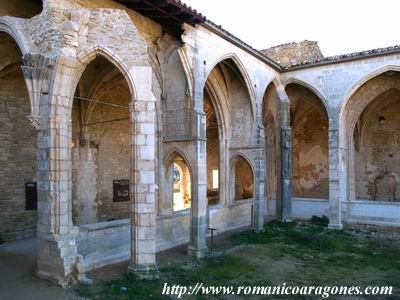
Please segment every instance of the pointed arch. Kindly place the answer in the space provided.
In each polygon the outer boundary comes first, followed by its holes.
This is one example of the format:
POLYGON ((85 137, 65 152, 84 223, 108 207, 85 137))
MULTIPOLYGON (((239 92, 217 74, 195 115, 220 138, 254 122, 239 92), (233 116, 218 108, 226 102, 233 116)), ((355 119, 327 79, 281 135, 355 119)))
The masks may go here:
POLYGON ((72 93, 74 93, 80 79, 86 68, 97 56, 101 56, 114 65, 122 74, 125 78, 128 84, 132 98, 132 99, 136 99, 136 90, 133 78, 120 57, 109 49, 100 45, 95 45, 80 51, 77 55, 77 59, 79 63, 72 86, 72 93))
POLYGON ((158 202, 158 210, 161 215, 169 215, 178 211, 190 209, 192 198, 193 184, 192 169, 186 157, 183 152, 176 148, 173 148, 165 158, 163 168, 164 168, 165 182, 162 201, 158 202), (176 182, 175 180, 176 170, 179 174, 179 180, 176 182))
POLYGON ((329 107, 328 103, 326 99, 320 91, 316 88, 310 84, 304 81, 300 80, 296 78, 290 78, 286 80, 285 79, 284 86, 285 90, 289 84, 295 84, 307 89, 314 93, 317 96, 324 108, 329 121, 331 119, 330 116, 329 107))
POLYGON ((252 163, 244 153, 240 152, 236 152, 230 159, 231 170, 230 197, 233 201, 250 199, 254 198, 255 194, 255 171, 254 167, 252 163), (242 164, 239 172, 237 172, 237 164, 242 164))
MULTIPOLYGON (((341 193, 342 201, 356 200, 356 168, 357 170, 356 156, 358 153, 360 143, 364 140, 364 133, 363 129, 365 125, 362 119, 367 108, 371 108, 372 102, 384 95, 388 90, 397 90, 400 85, 400 66, 389 65, 379 68, 365 76, 355 84, 353 86, 343 102, 340 112, 339 119, 340 128, 339 133, 339 146, 342 151, 341 160, 340 177, 344 181, 341 185, 341 193)), ((372 176, 376 171, 367 173, 372 176)), ((375 169, 378 170, 377 166, 375 169)))
POLYGON ((209 76, 216 66, 221 63, 225 61, 232 60, 234 64, 238 70, 241 76, 240 77, 243 81, 244 79, 244 84, 248 93, 250 98, 253 120, 257 119, 256 118, 256 97, 252 82, 251 81, 249 74, 246 68, 239 58, 235 53, 232 53, 224 55, 215 61, 208 71, 205 77, 207 81, 209 76))
POLYGON ((348 92, 341 103, 340 111, 339 115, 339 119, 341 123, 344 121, 343 118, 344 113, 346 109, 346 107, 349 101, 359 88, 372 79, 389 71, 400 72, 400 66, 396 65, 388 65, 386 66, 380 67, 364 76, 354 84, 353 85, 348 92))
POLYGON ((192 175, 192 168, 187 157, 184 152, 179 149, 175 147, 174 148, 170 150, 163 161, 164 166, 167 166, 171 164, 177 157, 181 157, 185 162, 188 167, 191 177, 192 175))
POLYGON ((14 40, 18 46, 23 56, 29 53, 29 45, 26 39, 19 29, 18 31, 15 27, 15 26, 9 17, 0 17, 0 32, 4 32, 10 35, 14 40))

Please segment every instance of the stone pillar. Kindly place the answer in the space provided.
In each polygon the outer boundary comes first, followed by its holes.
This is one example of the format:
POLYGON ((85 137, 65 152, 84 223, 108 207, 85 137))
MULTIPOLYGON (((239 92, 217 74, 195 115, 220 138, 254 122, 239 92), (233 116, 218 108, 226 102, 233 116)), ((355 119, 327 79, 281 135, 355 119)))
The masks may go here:
POLYGON ((281 214, 280 219, 284 222, 291 222, 292 220, 292 154, 292 135, 290 123, 290 105, 289 98, 281 102, 280 112, 281 120, 281 185, 281 210, 280 208, 281 214))
POLYGON ((207 253, 206 239, 207 221, 207 188, 206 165, 206 117, 202 110, 200 111, 194 111, 192 120, 194 132, 194 140, 192 145, 193 149, 192 152, 195 156, 194 163, 192 166, 192 178, 193 182, 191 212, 191 218, 190 241, 188 249, 188 255, 197 258, 203 258, 207 253))
POLYGON ((264 225, 265 193, 265 140, 265 130, 259 126, 259 135, 258 139, 260 146, 258 156, 255 161, 255 176, 254 181, 255 191, 253 207, 253 216, 252 229, 258 232, 262 230, 264 225))
POLYGON ((334 229, 342 229, 341 212, 341 203, 340 194, 339 175, 340 158, 339 139, 339 130, 333 128, 329 130, 329 208, 329 228, 334 229))
POLYGON ((37 260, 37 268, 36 272, 38 276, 64 286, 74 279, 80 279, 75 270, 80 258, 77 254, 77 248, 75 242, 75 235, 77 232, 72 225, 71 200, 71 158, 70 154, 71 126, 68 93, 66 89, 68 78, 72 72, 66 69, 75 67, 76 62, 60 57, 55 68, 55 59, 50 59, 41 55, 34 55, 26 54, 24 58, 23 72, 27 85, 32 106, 31 113, 28 117, 38 131, 38 189, 37 260), (65 82, 62 82, 63 74, 66 75, 65 82), (51 83, 49 78, 58 78, 51 83))
POLYGON ((129 271, 135 273, 141 278, 150 279, 158 276, 156 261, 156 203, 155 198, 156 176, 155 142, 156 136, 156 115, 155 98, 151 91, 151 69, 148 67, 137 67, 132 70, 132 75, 136 78, 135 82, 137 90, 137 96, 138 100, 134 100, 131 105, 132 135, 132 155, 131 159, 132 173, 132 180, 131 189, 132 193, 131 202, 131 262, 129 267, 129 271))
POLYGON ((49 117, 48 128, 39 133, 38 166, 38 214, 37 237, 38 256, 37 257, 37 275, 40 277, 64 286, 74 279, 80 279, 73 277, 80 272, 75 272, 75 267, 79 260, 75 239, 77 232, 72 223, 72 210, 70 182, 70 172, 71 165, 69 149, 70 133, 70 120, 65 116, 59 115, 49 117))

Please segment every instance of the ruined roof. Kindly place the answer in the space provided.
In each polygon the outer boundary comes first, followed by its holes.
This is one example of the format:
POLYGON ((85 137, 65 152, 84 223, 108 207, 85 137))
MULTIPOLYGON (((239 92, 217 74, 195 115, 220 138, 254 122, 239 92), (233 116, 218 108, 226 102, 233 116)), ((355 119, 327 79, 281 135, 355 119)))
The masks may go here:
POLYGON ((395 53, 400 53, 400 44, 395 46, 391 46, 387 47, 361 51, 344 54, 327 57, 322 57, 321 59, 310 62, 297 62, 299 63, 289 65, 284 69, 292 69, 304 67, 311 67, 316 65, 334 63, 342 62, 370 57, 390 54, 395 53))
POLYGON ((295 42, 280 45, 269 48, 261 51, 267 57, 281 65, 284 69, 285 68, 295 65, 311 63, 322 60, 324 58, 320 49, 316 41, 311 41, 306 40, 297 43, 295 42))

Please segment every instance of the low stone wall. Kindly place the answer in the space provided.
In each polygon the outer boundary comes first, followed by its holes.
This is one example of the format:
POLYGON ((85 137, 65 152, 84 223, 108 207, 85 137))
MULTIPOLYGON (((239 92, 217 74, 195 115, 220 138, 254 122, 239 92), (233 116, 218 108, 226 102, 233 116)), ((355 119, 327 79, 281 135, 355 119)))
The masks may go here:
POLYGON ((181 245, 188 243, 190 238, 190 210, 186 210, 184 211, 178 212, 171 216, 163 216, 157 218, 156 237, 156 248, 157 252, 172 248, 181 245))
MULTIPOLYGON (((79 255, 83 256, 83 262, 81 265, 82 271, 85 272, 102 267, 106 265, 117 263, 130 259, 130 219, 124 219, 107 222, 79 226, 79 233, 76 241, 79 255)), ((156 241, 156 248, 157 252, 165 250, 188 243, 190 238, 190 210, 178 212, 171 216, 161 216, 157 218, 156 241)), ((217 229, 217 234, 236 229, 247 227, 251 225, 251 211, 252 201, 242 201, 229 206, 216 205, 209 208, 209 217, 208 222, 209 226, 217 229)))
POLYGON ((209 227, 217 228, 217 234, 228 231, 246 227, 250 226, 252 217, 251 218, 252 208, 252 200, 244 200, 242 201, 238 201, 228 206, 224 206, 220 205, 210 206, 208 212, 208 223, 209 227))
MULTIPOLYGON (((321 217, 324 215, 328 216, 329 202, 327 199, 300 198, 299 198, 293 198, 292 205, 292 217, 295 219, 309 219, 313 216, 317 216, 321 217)), ((266 213, 267 217, 272 218, 276 217, 276 200, 269 200, 267 203, 266 213)))
POLYGON ((130 234, 130 219, 124 219, 122 220, 118 220, 93 224, 80 226, 78 237, 76 241, 79 254, 83 256, 83 262, 82 267, 84 272, 86 272, 107 265, 124 261, 130 259, 130 243, 131 239, 130 234))
POLYGON ((400 226, 400 202, 391 202, 369 201, 349 201, 342 204, 346 210, 346 217, 345 222, 350 223, 355 223, 376 225, 383 226, 400 226))

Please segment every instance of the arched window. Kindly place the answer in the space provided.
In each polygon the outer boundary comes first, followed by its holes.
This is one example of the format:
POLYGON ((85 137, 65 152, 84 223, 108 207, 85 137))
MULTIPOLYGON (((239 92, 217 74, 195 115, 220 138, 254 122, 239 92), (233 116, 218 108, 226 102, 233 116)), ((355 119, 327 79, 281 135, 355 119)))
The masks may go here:
POLYGON ((191 205, 191 177, 189 168, 186 162, 182 156, 178 153, 174 153, 171 159, 167 162, 166 169, 166 191, 164 196, 165 198, 164 209, 167 209, 164 213, 168 214, 168 206, 174 212, 183 210, 190 209, 191 205))
POLYGON ((252 169, 250 165, 246 159, 240 155, 234 159, 233 163, 233 167, 234 185, 234 198, 236 201, 241 200, 252 199, 254 192, 254 178, 252 169))

